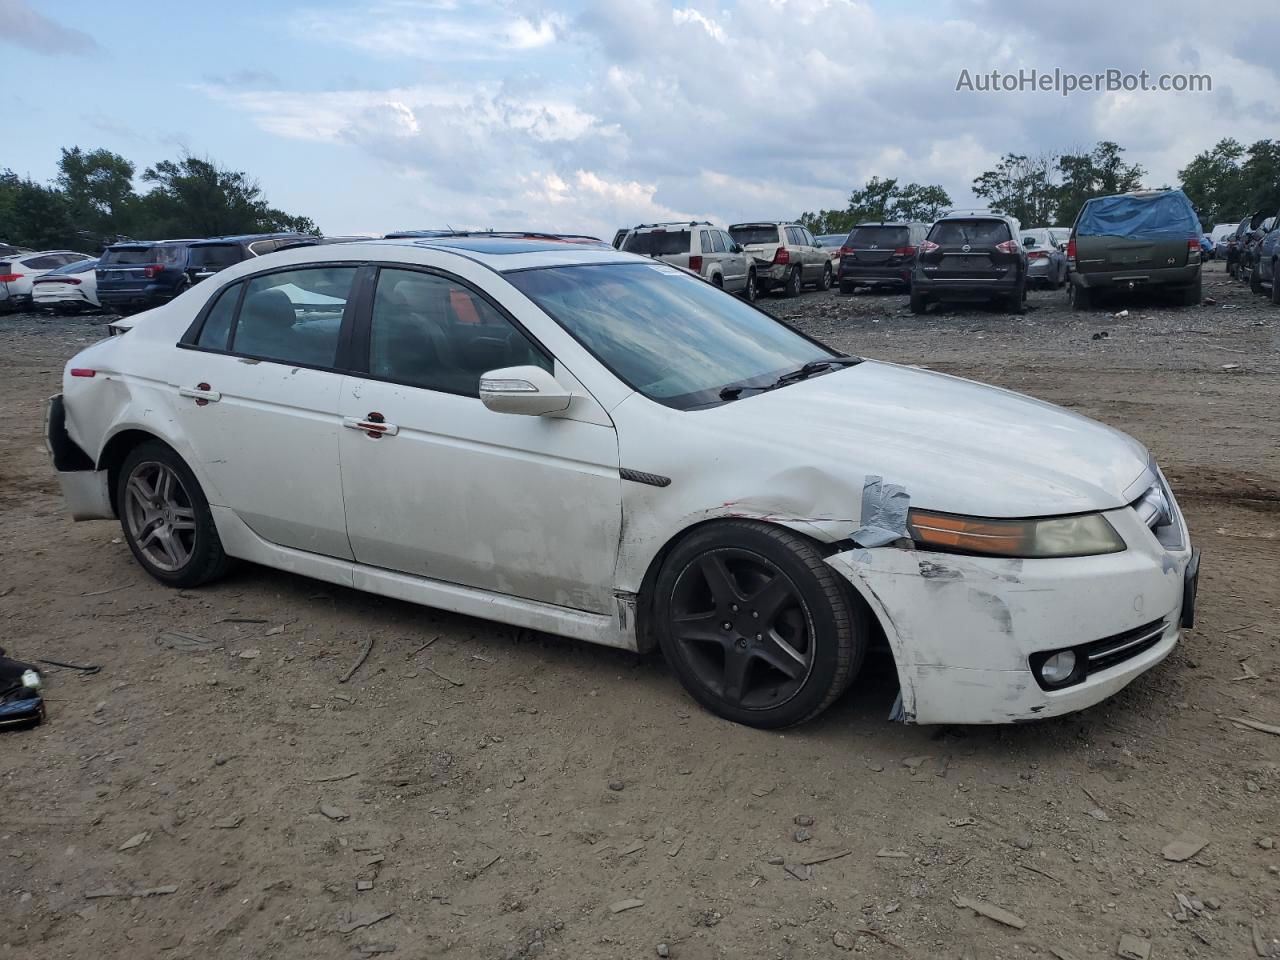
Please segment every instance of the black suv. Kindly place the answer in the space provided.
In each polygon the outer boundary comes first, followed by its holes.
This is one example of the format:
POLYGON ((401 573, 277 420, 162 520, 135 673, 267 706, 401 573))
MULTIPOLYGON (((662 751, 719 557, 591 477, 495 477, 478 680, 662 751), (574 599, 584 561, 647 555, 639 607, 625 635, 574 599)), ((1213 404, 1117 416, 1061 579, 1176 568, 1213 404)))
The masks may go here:
POLYGON ((190 245, 186 273, 191 284, 197 283, 220 271, 243 261, 282 249, 316 244, 320 239, 313 235, 294 233, 274 233, 218 237, 197 241, 190 245))
POLYGON ((929 225, 921 222, 877 222, 859 224, 850 233, 839 250, 838 279, 840 293, 852 294, 858 286, 884 286, 909 289, 918 249, 929 231, 929 225))
POLYGON ((190 286, 186 271, 191 240, 157 241, 130 241, 110 245, 100 257, 95 272, 97 295, 102 306, 122 315, 167 303, 190 286))
POLYGON ((1021 312, 1025 303, 1027 278, 1027 255, 1018 239, 1021 229, 1017 219, 996 213, 958 213, 945 216, 934 223, 919 247, 911 280, 910 305, 912 313, 923 314, 932 301, 1001 301, 1013 312, 1021 312))

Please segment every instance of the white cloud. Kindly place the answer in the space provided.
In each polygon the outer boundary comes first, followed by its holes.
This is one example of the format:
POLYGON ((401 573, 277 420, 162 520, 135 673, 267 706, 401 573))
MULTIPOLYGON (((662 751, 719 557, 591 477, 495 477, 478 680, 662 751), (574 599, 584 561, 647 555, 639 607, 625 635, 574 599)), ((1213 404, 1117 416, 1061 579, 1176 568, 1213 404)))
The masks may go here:
POLYGON ((850 191, 873 175, 944 185, 958 204, 971 203, 970 182, 1006 152, 1058 152, 1113 138, 1150 171, 1152 183, 1173 182, 1178 168, 1223 135, 1247 141, 1275 135, 1280 119, 1274 93, 1280 86, 1270 46, 1253 34, 1248 17, 1226 19, 1202 5, 1188 5, 1173 25, 1157 0, 1076 0, 1069 30, 1056 18, 1009 18, 1007 6, 994 0, 933 0, 907 8, 844 0, 573 0, 514 0, 358 0, 344 12, 302 10, 293 20, 296 36, 379 61, 361 75, 409 78, 397 84, 364 84, 321 93, 284 89, 282 83, 206 83, 202 91, 245 112, 262 128, 278 136, 362 150, 378 191, 399 191, 405 209, 423 222, 591 230, 607 236, 619 224, 697 216, 727 222, 843 205, 850 191), (959 71, 1076 70, 1208 71, 1214 78, 1213 94, 974 94, 954 90, 959 71), (1153 17, 1166 25, 1159 32, 1147 29, 1153 17))

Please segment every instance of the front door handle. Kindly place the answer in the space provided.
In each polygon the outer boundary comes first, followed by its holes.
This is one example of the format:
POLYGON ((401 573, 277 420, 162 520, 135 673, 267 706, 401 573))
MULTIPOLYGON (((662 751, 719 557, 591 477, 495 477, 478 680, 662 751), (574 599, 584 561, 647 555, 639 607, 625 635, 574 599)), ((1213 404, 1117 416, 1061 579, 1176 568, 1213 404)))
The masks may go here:
POLYGON ((343 417, 343 427, 365 432, 370 437, 375 439, 384 436, 395 436, 398 432, 398 425, 387 423, 381 413, 371 412, 365 418, 349 417, 343 417))
POLYGON ((199 406, 204 406, 211 402, 218 402, 221 398, 221 393, 211 389, 210 384, 201 382, 194 388, 180 387, 177 394, 181 397, 194 399, 199 406))

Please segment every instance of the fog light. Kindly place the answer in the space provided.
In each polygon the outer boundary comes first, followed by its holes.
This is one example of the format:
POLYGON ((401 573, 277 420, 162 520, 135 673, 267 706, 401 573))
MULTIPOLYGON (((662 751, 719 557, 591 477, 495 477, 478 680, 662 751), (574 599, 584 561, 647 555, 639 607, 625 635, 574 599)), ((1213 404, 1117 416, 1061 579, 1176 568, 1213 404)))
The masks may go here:
POLYGON ((1046 659, 1040 668, 1040 674, 1045 683, 1051 685, 1061 684, 1070 678, 1076 669, 1076 655, 1073 651, 1067 650, 1055 654, 1046 659))

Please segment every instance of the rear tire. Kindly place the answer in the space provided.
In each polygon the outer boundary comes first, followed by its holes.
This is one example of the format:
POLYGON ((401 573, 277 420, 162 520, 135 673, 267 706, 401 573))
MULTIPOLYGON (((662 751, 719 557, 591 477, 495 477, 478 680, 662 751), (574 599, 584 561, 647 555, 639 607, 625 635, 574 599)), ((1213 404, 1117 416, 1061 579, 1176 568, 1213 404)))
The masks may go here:
POLYGON ((1199 306, 1203 300, 1202 287, 1202 280, 1198 275, 1196 281, 1184 290, 1182 301, 1184 306, 1199 306))
POLYGON ((812 543, 787 529, 749 520, 732 520, 710 523, 675 546, 658 576, 654 589, 654 622, 664 656, 690 695, 707 709, 731 721, 767 730, 799 724, 821 713, 845 691, 862 664, 868 635, 866 611, 812 543))
POLYGON ((1259 265, 1255 263, 1250 272, 1249 279, 1251 293, 1260 295, 1265 293, 1261 281, 1259 265))
POLYGON ((1270 298, 1273 305, 1280 306, 1280 262, 1273 261, 1272 268, 1270 298))
POLYGON ((1092 292, 1087 288, 1075 283, 1071 283, 1068 287, 1068 297, 1072 310, 1083 311, 1091 309, 1093 305, 1093 301, 1092 292))
POLYGON ((832 284, 832 272, 829 262, 824 268, 823 274, 820 283, 819 289, 823 291, 829 290, 832 284))
POLYGON ((1015 314, 1021 314, 1024 310, 1027 291, 1025 278, 1013 292, 1009 294, 1006 302, 1009 312, 1015 314))
POLYGON ((802 267, 796 265, 788 276, 784 290, 784 295, 789 298, 797 297, 801 292, 803 287, 802 267))
POLYGON ((751 269, 748 273, 747 283, 743 293, 744 299, 751 303, 755 303, 758 297, 758 293, 757 278, 755 270, 751 269))
POLYGON ((839 284, 839 290, 841 294, 850 295, 854 293, 856 288, 852 282, 841 280, 839 284))
POLYGON ((207 500, 190 468, 174 450, 160 441, 152 440, 140 444, 127 454, 117 474, 115 496, 116 507, 126 541, 138 562, 155 579, 171 587, 193 587, 213 580, 224 574, 231 564, 224 551, 207 500))
POLYGON ((913 289, 910 293, 910 312, 917 315, 922 315, 926 313, 928 302, 928 298, 921 292, 913 289))

